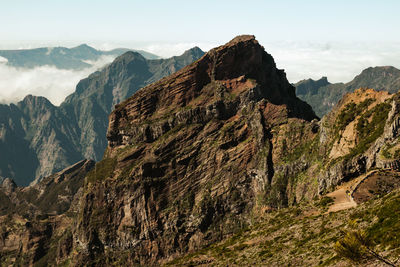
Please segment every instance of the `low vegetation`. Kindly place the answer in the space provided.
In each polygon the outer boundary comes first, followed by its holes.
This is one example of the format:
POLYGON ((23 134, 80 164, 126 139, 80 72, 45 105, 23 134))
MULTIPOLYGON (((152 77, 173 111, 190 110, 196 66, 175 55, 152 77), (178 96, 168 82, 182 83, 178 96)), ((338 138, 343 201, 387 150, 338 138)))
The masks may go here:
POLYGON ((358 104, 353 103, 355 102, 348 103, 345 107, 339 114, 337 117, 336 124, 339 130, 344 130, 347 125, 355 119, 357 115, 362 113, 364 110, 368 108, 368 107, 374 100, 370 98, 369 98, 358 104))
POLYGON ((353 209, 326 214, 326 207, 333 201, 329 197, 289 208, 282 209, 256 216, 255 220, 252 225, 245 228, 220 242, 178 258, 166 264, 168 266, 195 266, 201 264, 216 266, 314 266, 349 265, 361 265, 374 262, 383 264, 383 259, 389 263, 395 262, 400 256, 400 191, 396 191, 386 196, 364 203, 353 209))
POLYGON ((86 181, 88 183, 93 183, 100 180, 100 181, 105 179, 106 178, 111 176, 114 170, 117 163, 117 160, 114 158, 106 158, 96 164, 94 169, 87 174, 86 181))

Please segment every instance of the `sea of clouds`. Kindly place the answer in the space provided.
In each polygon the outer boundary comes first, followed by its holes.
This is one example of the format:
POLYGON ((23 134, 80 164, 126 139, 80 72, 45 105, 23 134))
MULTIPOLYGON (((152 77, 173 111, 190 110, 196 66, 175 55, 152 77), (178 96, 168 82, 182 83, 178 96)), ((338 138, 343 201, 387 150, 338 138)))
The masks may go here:
MULTIPOLYGON (((369 67, 390 65, 400 69, 400 43, 360 43, 310 42, 272 42, 260 40, 266 51, 273 56, 278 68, 284 69, 290 82, 294 83, 300 80, 309 78, 316 79, 326 76, 330 82, 349 82, 364 69, 369 67)), ((68 70, 61 70, 54 67, 47 66, 30 69, 16 68, 8 66, 6 58, 0 58, 0 103, 14 103, 21 100, 28 94, 38 95, 47 97, 53 104, 58 105, 71 93, 75 90, 76 84, 82 79, 112 61, 113 57, 104 57, 93 63, 93 67, 78 71, 68 70)), ((219 45, 218 43, 191 42, 193 43, 156 43, 139 46, 115 45, 110 44, 104 45, 92 45, 99 49, 111 49, 117 47, 132 47, 150 52, 165 58, 180 54, 196 45, 205 51, 219 45)))
POLYGON ((289 81, 294 83, 307 78, 317 79, 326 76, 330 82, 349 82, 363 70, 369 67, 382 66, 393 66, 400 69, 400 43, 338 43, 332 42, 328 43, 292 42, 267 42, 264 46, 267 52, 271 54, 274 58, 278 68, 285 69, 289 81))
MULTIPOLYGON (((284 69, 290 82, 295 83, 301 80, 310 78, 317 79, 326 76, 330 82, 346 82, 350 81, 364 69, 369 67, 390 65, 395 67, 400 68, 400 43, 394 43, 332 42, 276 41, 275 42, 259 40, 260 44, 264 46, 265 50, 273 56, 278 68, 284 69)), ((219 45, 216 43, 171 43, 169 44, 152 44, 142 47, 142 49, 164 57, 181 54, 186 50, 197 45, 205 51, 219 45)))
POLYGON ((112 56, 105 56, 96 61, 88 62, 93 66, 82 70, 67 70, 59 69, 53 66, 44 66, 32 68, 16 68, 7 65, 7 59, 0 57, 0 103, 4 104, 15 103, 23 99, 26 95, 30 94, 40 96, 44 96, 50 100, 55 105, 59 105, 65 98, 65 97, 74 92, 76 86, 79 81, 109 63, 114 59, 112 56))

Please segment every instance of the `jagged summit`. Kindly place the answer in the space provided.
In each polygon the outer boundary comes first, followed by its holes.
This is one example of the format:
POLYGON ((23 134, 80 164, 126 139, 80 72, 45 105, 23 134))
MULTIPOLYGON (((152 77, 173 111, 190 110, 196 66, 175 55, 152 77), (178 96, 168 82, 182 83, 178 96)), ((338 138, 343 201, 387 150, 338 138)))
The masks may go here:
POLYGON ((140 53, 133 51, 128 51, 126 52, 118 57, 117 57, 113 63, 118 62, 122 60, 140 60, 144 61, 146 60, 140 53))
POLYGON ((355 87, 368 87, 373 88, 376 90, 384 90, 388 91, 392 93, 396 93, 400 88, 400 70, 392 66, 379 66, 375 67, 370 67, 364 70, 358 75, 349 83, 355 87))
MULTIPOLYGON (((254 36, 244 35, 235 38, 226 44, 210 50, 202 58, 168 77, 141 89, 129 99, 121 104, 116 106, 116 110, 113 114, 118 117, 121 112, 128 115, 134 121, 140 121, 161 116, 167 110, 171 111, 187 106, 202 106, 215 101, 218 94, 218 90, 224 93, 238 95, 250 90, 256 100, 265 99, 274 104, 281 105, 286 105, 289 115, 309 120, 316 118, 310 106, 295 96, 295 88, 289 84, 283 71, 277 69, 272 56, 265 52, 263 47, 256 41, 254 36), (209 84, 214 88, 210 93, 209 84), (201 96, 202 100, 195 100, 201 96), (126 108, 126 112, 121 110, 126 108)), ((112 114, 111 122, 115 119, 112 114)))
POLYGON ((199 58, 205 54, 204 51, 203 51, 198 47, 196 46, 192 48, 185 51, 181 56, 186 57, 192 57, 199 58))
POLYGON ((79 219, 77 237, 79 243, 91 249, 78 255, 79 261, 86 262, 86 258, 105 253, 104 246, 112 247, 116 252, 132 246, 130 242, 135 242, 129 257, 132 263, 146 265, 157 260, 207 245, 238 228, 237 221, 248 219, 259 198, 271 200, 271 206, 284 206, 289 201, 280 186, 289 182, 279 180, 285 173, 296 172, 296 168, 286 167, 280 160, 311 137, 316 135, 318 124, 312 120, 316 118, 310 106, 296 98, 293 86, 289 84, 283 71, 277 69, 274 60, 252 36, 240 36, 225 44, 211 50, 198 60, 177 72, 137 91, 132 97, 117 105, 111 115, 107 134, 108 144, 103 160, 96 165, 97 173, 92 172, 87 176, 88 185, 80 209, 84 211, 79 219), (124 211, 120 218, 97 212, 97 207, 102 207, 110 214, 117 214, 122 206, 124 211), (117 229, 135 229, 135 231, 123 232, 117 229))
POLYGON ((309 79, 298 81, 300 82, 296 83, 296 94, 301 95, 311 94, 315 94, 317 93, 319 88, 329 85, 330 83, 327 78, 326 76, 322 77, 318 80, 309 79))
POLYGON ((225 45, 229 45, 228 46, 236 43, 245 42, 253 41, 259 43, 256 40, 255 36, 253 35, 240 35, 235 37, 225 45))
POLYGON ((32 106, 42 105, 50 107, 53 106, 51 102, 45 97, 41 96, 37 96, 30 94, 26 96, 25 96, 23 100, 18 103, 19 105, 23 105, 32 106))

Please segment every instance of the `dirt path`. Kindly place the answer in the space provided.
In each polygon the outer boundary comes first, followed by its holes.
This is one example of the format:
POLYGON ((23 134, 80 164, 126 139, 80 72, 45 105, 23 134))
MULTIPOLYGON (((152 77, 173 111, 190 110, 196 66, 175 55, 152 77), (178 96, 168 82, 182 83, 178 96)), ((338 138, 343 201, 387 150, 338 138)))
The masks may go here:
POLYGON ((332 198, 333 198, 334 202, 328 209, 328 213, 338 211, 355 207, 357 204, 347 192, 348 192, 345 188, 341 188, 337 190, 326 195, 328 196, 332 198))
POLYGON ((358 184, 368 177, 373 173, 377 171, 378 170, 373 170, 352 180, 341 185, 336 188, 338 189, 326 195, 334 200, 334 202, 329 208, 327 212, 327 213, 334 212, 355 207, 357 204, 352 197, 352 194, 355 188, 357 188, 358 184))

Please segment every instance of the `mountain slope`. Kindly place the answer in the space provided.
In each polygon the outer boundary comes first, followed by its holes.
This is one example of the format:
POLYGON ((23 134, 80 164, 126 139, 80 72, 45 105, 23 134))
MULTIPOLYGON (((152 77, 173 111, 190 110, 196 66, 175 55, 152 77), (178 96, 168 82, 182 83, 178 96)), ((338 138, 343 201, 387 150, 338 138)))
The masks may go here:
MULTIPOLYGON (((49 47, 32 49, 10 50, 0 50, 0 57, 7 58, 7 65, 20 68, 31 68, 48 65, 49 66, 54 66, 60 69, 74 69, 76 70, 91 67, 91 61, 99 60, 103 56, 111 56, 116 57, 130 50, 125 48, 110 50, 112 51, 103 51, 97 50, 85 44, 73 48, 57 47, 49 47)), ((136 51, 149 59, 156 59, 159 57, 153 54, 140 50, 136 51)))
POLYGON ((128 52, 118 58, 109 65, 79 82, 74 93, 69 96, 59 107, 53 106, 47 99, 40 97, 28 96, 16 105, 0 105, 0 145, 2 149, 0 167, 0 176, 13 178, 16 183, 24 186, 35 180, 35 182, 76 162, 86 158, 97 160, 101 159, 107 144, 106 135, 109 114, 115 105, 128 97, 147 84, 172 73, 201 56, 203 52, 197 48, 186 52, 181 56, 159 60, 147 60, 137 52, 128 52), (20 169, 22 165, 27 167, 20 169))
MULTIPOLYGON (((318 121, 310 106, 295 96, 295 88, 289 84, 283 71, 277 69, 273 59, 252 36, 238 36, 228 43, 211 50, 200 59, 177 72, 145 87, 115 107, 111 114, 107 133, 108 143, 103 159, 88 173, 68 211, 45 219, 40 216, 29 221, 16 215, 1 216, 0 252, 3 262, 10 264, 119 266, 128 265, 158 266, 164 264, 175 266, 211 265, 222 266, 251 265, 272 266, 286 264, 336 266, 347 265, 333 250, 334 243, 343 236, 342 230, 364 230, 372 240, 371 247, 391 260, 398 256, 400 151, 400 93, 394 94, 362 88, 346 94, 330 113, 318 121), (333 197, 339 191, 354 203, 355 209, 340 209, 334 214, 328 212, 340 203, 341 199, 330 199, 326 193, 333 197), (27 240, 22 248, 13 241, 17 235, 27 240)), ((54 179, 43 179, 37 186, 57 191, 55 185, 61 175, 56 175, 54 179)), ((5 193, 16 188, 9 179, 4 179, 5 193)), ((0 191, 2 203, 14 203, 0 191)), ((378 264, 367 257, 362 264, 369 266, 378 264)))
POLYGON ((325 77, 317 81, 310 79, 301 81, 295 84, 297 96, 311 105, 315 111, 317 115, 321 117, 328 113, 345 94, 353 91, 359 88, 372 88, 379 91, 383 90, 394 94, 400 90, 400 70, 390 66, 385 66, 383 67, 371 67, 364 70, 350 82, 344 84, 342 83, 330 84, 325 77))
POLYGON ((74 237, 79 240, 71 260, 78 265, 84 262, 119 264, 158 264, 193 251, 198 251, 252 224, 252 218, 261 212, 295 205, 315 198, 332 190, 339 184, 361 175, 374 168, 398 169, 400 165, 397 158, 400 132, 400 96, 368 89, 360 89, 344 97, 330 114, 319 124, 311 108, 295 96, 294 89, 287 81, 284 73, 276 68, 273 60, 252 36, 240 36, 223 46, 211 50, 199 60, 174 74, 144 88, 127 100, 118 105, 111 115, 107 136, 109 143, 104 159, 96 165, 102 174, 92 172, 88 176, 74 237))
POLYGON ((142 87, 160 79, 165 76, 169 75, 201 57, 204 53, 196 47, 187 51, 180 56, 158 60, 147 60, 139 54, 134 52, 128 52, 118 58, 111 64, 104 69, 91 75, 86 79, 79 82, 75 93, 66 98, 60 107, 65 113, 73 116, 81 132, 80 141, 81 146, 80 150, 84 158, 91 158, 97 161, 101 159, 107 144, 105 136, 108 124, 108 116, 111 112, 114 106, 133 94, 142 87))
POLYGON ((400 226, 398 222, 400 218, 400 191, 396 190, 383 198, 377 197, 352 209, 329 214, 325 214, 329 204, 323 203, 327 198, 297 206, 260 214, 254 219, 254 224, 223 240, 203 249, 165 263, 161 266, 289 266, 386 266, 374 258, 366 256, 362 262, 353 262, 345 259, 335 252, 335 243, 342 238, 344 232, 359 230, 364 230, 372 244, 371 248, 383 255, 388 260, 395 262, 400 256, 398 250, 400 234, 400 226))
POLYGON ((253 209, 268 202, 273 206, 287 205, 287 198, 281 194, 278 176, 281 152, 275 147, 276 131, 287 131, 288 151, 292 150, 304 140, 315 136, 315 115, 309 105, 296 98, 293 86, 289 84, 283 71, 277 69, 273 59, 252 36, 240 36, 225 45, 211 50, 199 60, 175 73, 141 89, 129 99, 117 105, 111 116, 107 135, 109 144, 103 160, 95 166, 101 173, 91 172, 88 176, 77 226, 75 236, 86 250, 76 247, 74 251, 80 251, 74 259, 77 265, 88 261, 100 264, 105 260, 129 264, 148 264, 192 250, 198 249, 236 231, 249 222, 253 209), (302 130, 290 135, 297 126, 302 130))
MULTIPOLYGON (((0 252, 1 266, 8 266, 12 265, 21 266, 49 266, 47 262, 54 259, 55 254, 51 259, 44 256, 50 251, 57 252, 57 243, 62 242, 59 237, 70 238, 70 232, 64 231, 72 222, 71 215, 75 213, 74 208, 81 194, 81 190, 85 175, 93 168, 95 163, 89 160, 84 160, 57 173, 45 178, 36 185, 23 188, 17 187, 11 179, 5 179, 0 185, 0 220, 1 224, 0 233, 0 252)), ((59 251, 60 255, 67 248, 60 247, 59 251)))

